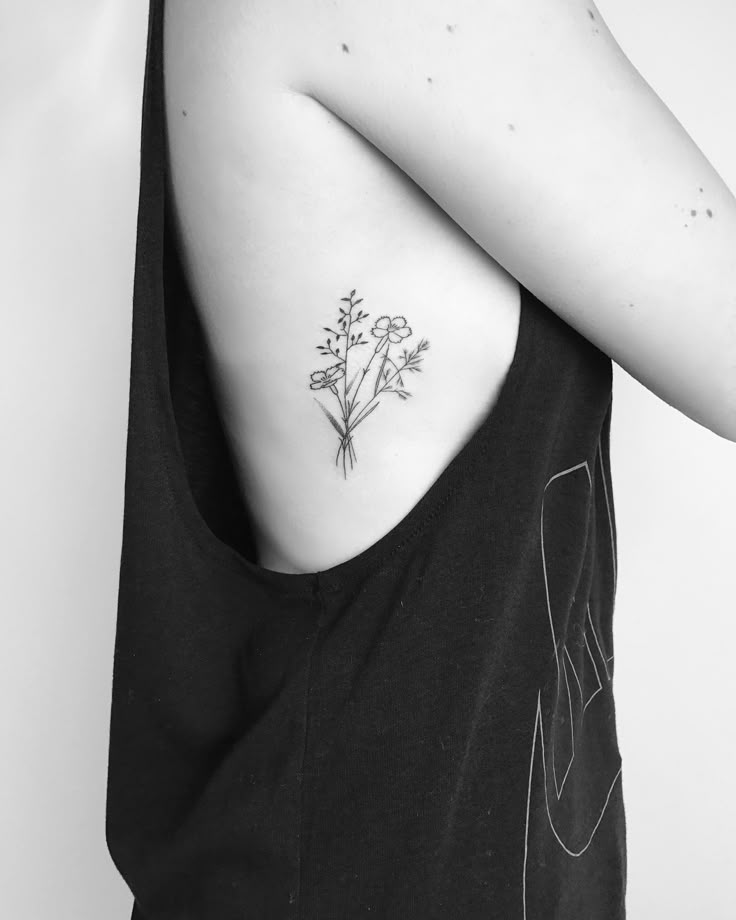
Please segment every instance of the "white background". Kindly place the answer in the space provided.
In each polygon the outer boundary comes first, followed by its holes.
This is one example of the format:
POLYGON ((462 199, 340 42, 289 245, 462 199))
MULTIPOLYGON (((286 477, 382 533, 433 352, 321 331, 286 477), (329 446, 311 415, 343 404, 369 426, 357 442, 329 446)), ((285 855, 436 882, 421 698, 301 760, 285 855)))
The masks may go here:
MULTIPOLYGON (((105 849, 104 818, 109 713, 122 515, 140 115, 148 0, 67 0, 63 3, 1 0, 0 7, 0 251, 3 326, 0 338, 2 633, 0 644, 0 888, 3 917, 16 920, 129 920, 132 899, 105 849)), ((619 540, 619 575, 615 622, 617 706, 629 831, 629 920, 734 920, 733 875, 736 864, 736 735, 734 705, 736 447, 674 411, 615 365, 612 461, 619 540)), ((682 122, 732 189, 736 189, 736 3, 725 0, 600 0, 600 9, 625 51, 682 122)))

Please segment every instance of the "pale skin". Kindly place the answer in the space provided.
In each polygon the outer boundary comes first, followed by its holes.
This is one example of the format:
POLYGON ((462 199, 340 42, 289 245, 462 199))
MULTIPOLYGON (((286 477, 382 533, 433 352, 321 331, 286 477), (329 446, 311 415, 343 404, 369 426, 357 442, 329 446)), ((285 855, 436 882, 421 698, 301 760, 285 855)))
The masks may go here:
POLYGON ((269 46, 272 72, 307 104, 325 106, 379 148, 420 185, 485 250, 548 305, 667 403, 724 438, 736 439, 736 200, 710 163, 623 53, 594 4, 585 0, 423 0, 342 0, 338 4, 319 0, 247 3, 249 19, 278 22, 278 41, 269 46))
POLYGON ((248 495, 264 534, 268 565, 292 571, 309 571, 344 560, 385 533, 421 497, 480 416, 480 399, 470 408, 468 392, 453 395, 452 404, 468 412, 454 429, 451 410, 430 438, 425 410, 440 408, 439 374, 459 389, 460 374, 477 372, 483 355, 442 354, 454 329, 444 304, 473 304, 460 326, 480 324, 484 301, 494 306, 493 328, 465 337, 464 342, 505 340, 486 383, 507 364, 516 279, 664 402, 722 438, 736 442, 736 200, 711 164, 621 50, 594 4, 578 0, 372 0, 220 0, 167 4, 167 101, 174 184, 194 285, 221 350, 221 367, 232 373, 232 414, 252 436, 241 446, 252 487, 248 495), (389 416, 382 405, 357 432, 360 461, 349 480, 335 466, 336 437, 305 383, 316 367, 315 337, 332 318, 338 298, 357 286, 372 317, 403 315, 432 343, 432 368, 417 381, 417 396, 389 416), (456 297, 455 278, 470 279, 476 256, 435 231, 440 221, 409 198, 388 167, 412 179, 444 216, 488 255, 482 283, 456 297), (391 492, 374 489, 382 465, 392 467, 391 492), (319 512, 321 548, 306 526, 319 512), (371 465, 369 451, 380 443, 381 453, 371 465), (351 520, 351 544, 345 541, 345 520, 351 520))
POLYGON ((446 2, 380 0, 369 5, 350 0, 333 5, 316 1, 298 4, 301 54, 292 85, 354 126, 410 174, 489 253, 542 300, 662 399, 723 437, 736 441, 736 200, 708 161, 625 56, 594 5, 583 0, 534 0, 520 5, 512 0, 460 0, 451 4, 451 22, 446 2), (355 37, 348 53, 336 50, 339 35, 355 37))

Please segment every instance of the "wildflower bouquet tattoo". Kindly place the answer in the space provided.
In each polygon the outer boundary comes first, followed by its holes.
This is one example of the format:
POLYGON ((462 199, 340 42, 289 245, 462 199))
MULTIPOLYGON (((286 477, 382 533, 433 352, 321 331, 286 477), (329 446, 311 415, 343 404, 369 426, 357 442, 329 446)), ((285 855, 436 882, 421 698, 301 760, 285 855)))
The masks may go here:
MULTIPOLYGON (((348 383, 348 360, 354 350, 373 343, 363 336, 363 331, 352 331, 370 315, 361 310, 353 312, 364 298, 353 299, 356 293, 355 288, 348 297, 339 298, 350 305, 346 308, 339 307, 338 330, 322 327, 331 335, 324 345, 315 346, 323 355, 332 354, 338 362, 323 370, 314 371, 311 375, 310 389, 330 391, 337 399, 341 421, 321 402, 314 398, 341 438, 335 461, 338 466, 342 454, 343 476, 347 478, 347 457, 352 468, 357 456, 353 442, 353 431, 380 405, 379 398, 383 393, 395 393, 402 401, 412 395, 404 389, 403 372, 421 372, 422 353, 429 348, 429 341, 422 339, 411 353, 405 347, 399 365, 389 353, 392 345, 399 345, 413 333, 403 316, 381 316, 372 326, 371 333, 378 341, 366 365, 357 369, 348 383), (370 368, 377 356, 376 372, 372 385, 372 394, 365 403, 357 398, 370 368), (343 355, 338 344, 344 338, 343 355)), ((371 385, 369 381, 363 395, 365 401, 371 385)))

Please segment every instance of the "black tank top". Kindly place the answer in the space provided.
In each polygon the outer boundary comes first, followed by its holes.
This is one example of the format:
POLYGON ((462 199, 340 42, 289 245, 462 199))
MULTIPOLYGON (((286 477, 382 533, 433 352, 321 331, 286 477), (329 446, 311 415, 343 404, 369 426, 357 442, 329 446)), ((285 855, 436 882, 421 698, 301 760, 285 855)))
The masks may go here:
POLYGON ((409 513, 371 547, 341 564, 317 573, 285 574, 258 566, 248 506, 241 493, 215 398, 206 343, 178 260, 168 208, 162 66, 163 1, 152 0, 143 103, 140 191, 134 292, 123 532, 113 677, 106 830, 110 853, 134 896, 134 920, 619 920, 625 916, 625 824, 614 708, 612 622, 616 581, 616 536, 609 453, 613 374, 609 358, 522 287, 517 348, 495 407, 409 513))

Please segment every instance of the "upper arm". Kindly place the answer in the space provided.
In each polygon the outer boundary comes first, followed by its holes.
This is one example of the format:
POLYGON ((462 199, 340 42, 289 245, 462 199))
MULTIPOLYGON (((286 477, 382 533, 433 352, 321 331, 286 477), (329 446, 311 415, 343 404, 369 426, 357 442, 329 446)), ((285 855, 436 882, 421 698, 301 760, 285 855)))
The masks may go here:
POLYGON ((285 43, 292 68, 291 87, 331 110, 398 165, 497 261, 560 316, 666 402, 722 436, 736 441, 736 200, 691 138, 622 52, 592 2, 578 0, 388 0, 297 0, 285 0, 289 25, 285 43))

